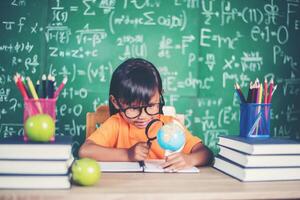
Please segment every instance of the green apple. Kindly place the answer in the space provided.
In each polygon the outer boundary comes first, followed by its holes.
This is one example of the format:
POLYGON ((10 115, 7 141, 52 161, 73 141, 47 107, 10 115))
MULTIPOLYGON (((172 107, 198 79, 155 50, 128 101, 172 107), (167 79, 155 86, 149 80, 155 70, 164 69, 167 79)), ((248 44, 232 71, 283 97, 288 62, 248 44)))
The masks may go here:
POLYGON ((55 132, 55 123, 53 119, 50 115, 46 114, 39 114, 32 116, 28 117, 24 125, 25 130, 27 135, 29 139, 30 140, 34 141, 45 142, 49 141, 54 134, 55 132))
POLYGON ((84 158, 77 160, 73 163, 72 168, 72 177, 74 182, 80 185, 85 186, 89 186, 93 185, 97 183, 101 176, 101 169, 99 165, 95 160, 88 158, 84 158))

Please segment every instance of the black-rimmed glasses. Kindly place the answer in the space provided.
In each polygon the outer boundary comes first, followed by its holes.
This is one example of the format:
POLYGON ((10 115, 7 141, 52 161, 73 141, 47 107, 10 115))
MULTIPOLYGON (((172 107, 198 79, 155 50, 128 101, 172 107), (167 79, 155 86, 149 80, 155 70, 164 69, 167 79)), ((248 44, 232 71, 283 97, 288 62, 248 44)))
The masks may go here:
POLYGON ((143 106, 131 106, 126 108, 122 108, 119 101, 117 101, 119 108, 120 111, 124 113, 127 118, 132 119, 136 118, 140 116, 142 112, 142 108, 148 115, 155 115, 159 114, 160 110, 161 103, 155 103, 143 106))

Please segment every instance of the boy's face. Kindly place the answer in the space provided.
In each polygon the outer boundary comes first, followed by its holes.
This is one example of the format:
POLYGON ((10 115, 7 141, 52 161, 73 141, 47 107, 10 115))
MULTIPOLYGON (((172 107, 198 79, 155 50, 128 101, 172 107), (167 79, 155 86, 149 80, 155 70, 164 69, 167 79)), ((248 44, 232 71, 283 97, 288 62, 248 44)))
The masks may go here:
POLYGON ((160 96, 158 90, 152 97, 147 105, 145 105, 137 103, 132 103, 131 105, 127 105, 121 102, 116 103, 116 101, 112 101, 116 109, 121 109, 121 115, 128 123, 133 125, 138 128, 142 129, 146 128, 147 124, 152 120, 156 118, 157 118, 159 111, 160 96))

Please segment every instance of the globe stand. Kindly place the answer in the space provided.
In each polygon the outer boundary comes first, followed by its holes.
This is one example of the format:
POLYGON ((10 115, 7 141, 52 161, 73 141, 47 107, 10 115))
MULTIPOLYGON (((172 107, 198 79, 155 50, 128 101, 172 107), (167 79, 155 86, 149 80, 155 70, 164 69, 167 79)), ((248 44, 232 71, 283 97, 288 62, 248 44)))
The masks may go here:
POLYGON ((182 145, 178 150, 174 151, 168 150, 166 148, 165 153, 165 158, 175 153, 181 152, 184 147, 184 145, 182 145))

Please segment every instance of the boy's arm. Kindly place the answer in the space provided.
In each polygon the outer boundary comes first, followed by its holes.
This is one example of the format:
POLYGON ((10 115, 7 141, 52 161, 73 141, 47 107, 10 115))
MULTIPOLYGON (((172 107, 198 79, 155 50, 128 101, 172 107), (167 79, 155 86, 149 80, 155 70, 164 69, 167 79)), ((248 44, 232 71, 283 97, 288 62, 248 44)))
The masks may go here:
POLYGON ((79 157, 81 158, 86 157, 94 159, 100 161, 129 161, 128 153, 128 149, 103 147, 103 146, 98 145, 91 141, 87 140, 86 141, 80 148, 79 151, 79 157))
POLYGON ((194 167, 195 166, 199 166, 210 165, 212 163, 213 155, 212 151, 205 146, 205 145, 201 143, 197 143, 192 149, 190 154, 189 157, 190 160, 194 167))
POLYGON ((141 142, 137 143, 128 149, 122 148, 118 148, 104 147, 100 145, 98 145, 93 142, 89 140, 87 140, 81 147, 79 151, 79 157, 86 157, 94 159, 100 161, 140 161, 145 159, 149 153, 149 148, 145 142, 141 142))
POLYGON ((194 166, 202 166, 211 164, 213 156, 212 152, 203 144, 200 142, 195 145, 194 146, 191 151, 190 154, 186 154, 182 152, 172 154, 166 158, 166 162, 161 166, 167 171, 176 171, 194 166))

